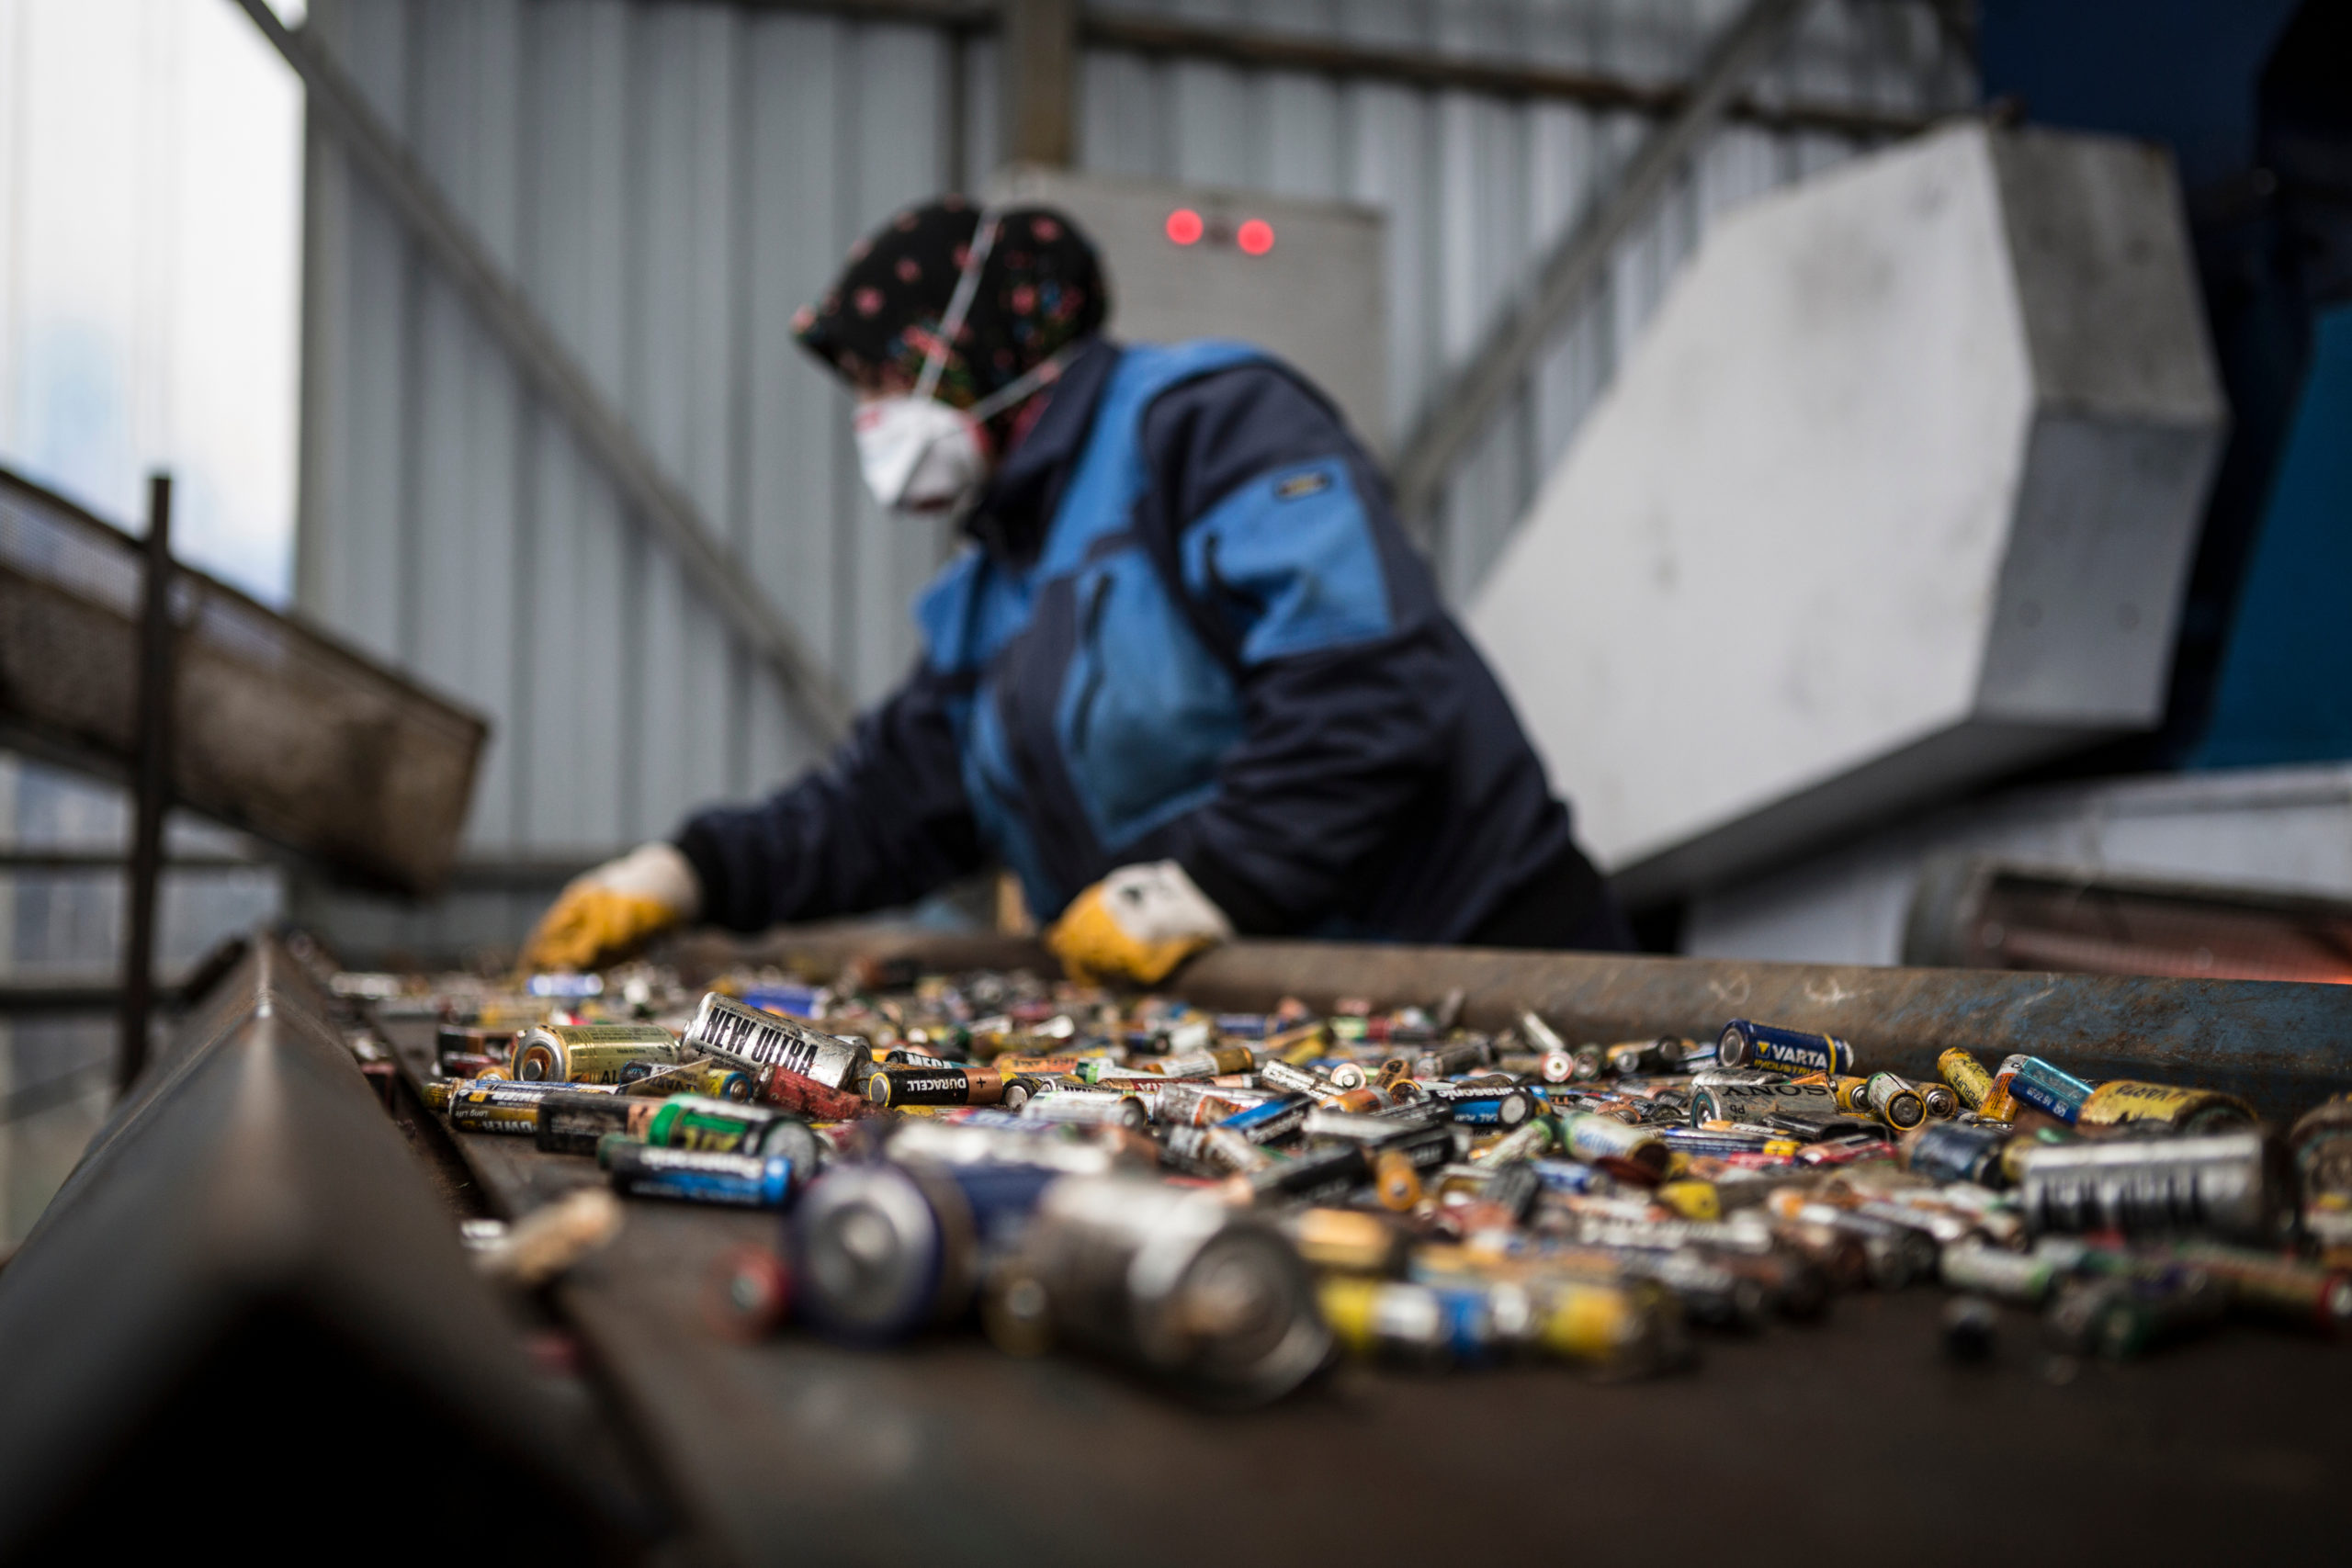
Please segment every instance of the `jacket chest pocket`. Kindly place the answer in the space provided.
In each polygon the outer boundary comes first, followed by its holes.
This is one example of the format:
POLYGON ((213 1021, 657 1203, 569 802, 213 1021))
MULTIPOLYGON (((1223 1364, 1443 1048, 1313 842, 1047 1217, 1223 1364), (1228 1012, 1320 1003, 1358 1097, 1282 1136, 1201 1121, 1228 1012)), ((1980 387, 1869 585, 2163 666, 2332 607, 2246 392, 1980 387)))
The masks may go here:
POLYGON ((1244 731, 1238 698, 1227 670, 1200 642, 1142 550, 1129 547, 1091 563, 1072 579, 1068 660, 1057 684, 1052 748, 1100 844, 1110 852, 1204 802, 1215 794, 1217 763, 1244 731))

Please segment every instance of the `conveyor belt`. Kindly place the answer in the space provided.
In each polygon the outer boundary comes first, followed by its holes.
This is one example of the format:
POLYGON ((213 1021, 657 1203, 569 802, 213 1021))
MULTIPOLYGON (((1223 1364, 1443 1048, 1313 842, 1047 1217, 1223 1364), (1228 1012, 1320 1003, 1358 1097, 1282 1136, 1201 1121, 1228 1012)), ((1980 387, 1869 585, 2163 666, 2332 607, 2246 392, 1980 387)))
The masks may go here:
MULTIPOLYGON (((748 1348, 718 1339, 701 1322, 701 1292, 712 1262, 734 1243, 774 1236, 773 1220, 637 1201, 620 1241, 561 1286, 558 1303, 605 1365, 686 1512, 695 1553, 736 1562, 983 1561, 1026 1564, 1635 1560, 1735 1562, 2083 1560, 2325 1560, 2342 1550, 2337 1480, 2352 1464, 2352 1348, 2238 1326, 2133 1366, 2046 1362, 2030 1316, 2009 1314, 1993 1366, 1964 1371, 1938 1356, 1939 1291, 1840 1297, 1823 1325, 1774 1327, 1752 1338, 1702 1337, 1697 1368, 1662 1380, 1611 1385, 1551 1366, 1437 1375, 1347 1366, 1288 1404, 1245 1417, 1205 1414, 1107 1369, 1065 1360, 1015 1361, 966 1331, 884 1354, 838 1350, 797 1332, 748 1348)), ((517 1213, 597 1175, 588 1159, 542 1154, 520 1137, 453 1134, 494 1206, 517 1213)), ((391 1031, 412 1071, 430 1059, 429 1025, 391 1031)))

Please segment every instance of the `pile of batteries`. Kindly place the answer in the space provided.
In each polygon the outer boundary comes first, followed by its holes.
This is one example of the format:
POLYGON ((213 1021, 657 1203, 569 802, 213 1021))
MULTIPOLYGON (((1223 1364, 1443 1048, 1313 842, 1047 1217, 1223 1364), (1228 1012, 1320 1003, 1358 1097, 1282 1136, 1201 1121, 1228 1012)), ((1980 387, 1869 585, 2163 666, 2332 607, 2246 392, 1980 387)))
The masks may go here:
POLYGON ((2086 1083, 2038 1056, 2012 1055, 1993 1071, 1964 1051, 1945 1052, 1937 1082, 1861 1073, 1848 1042, 1735 1018, 1713 1039, 1569 1045, 1535 1013, 1492 1035, 1453 1027, 1448 1009, 1220 1015, 992 973, 839 992, 745 979, 677 1004, 640 984, 633 1009, 581 1005, 525 1027, 484 1010, 444 1025, 434 1100, 460 1130, 532 1135, 543 1150, 595 1158, 621 1194, 782 1211, 777 1245, 729 1257, 714 1283, 715 1310, 734 1332, 765 1334, 790 1318, 842 1341, 879 1346, 975 1314, 999 1346, 1023 1354, 1065 1346, 1107 1355, 1216 1402, 1245 1405, 1281 1396, 1339 1352, 1443 1365, 1542 1357, 1634 1374, 1684 1360, 1691 1325, 1736 1329, 1821 1314, 1833 1292, 1939 1280, 1957 1294, 1944 1318, 1956 1354, 1985 1345, 1996 1301, 2038 1307, 2052 1348, 2124 1359, 2235 1314, 2337 1334, 2352 1325, 2352 1096, 2324 1102, 2280 1136, 2231 1095, 2143 1082, 2086 1083))

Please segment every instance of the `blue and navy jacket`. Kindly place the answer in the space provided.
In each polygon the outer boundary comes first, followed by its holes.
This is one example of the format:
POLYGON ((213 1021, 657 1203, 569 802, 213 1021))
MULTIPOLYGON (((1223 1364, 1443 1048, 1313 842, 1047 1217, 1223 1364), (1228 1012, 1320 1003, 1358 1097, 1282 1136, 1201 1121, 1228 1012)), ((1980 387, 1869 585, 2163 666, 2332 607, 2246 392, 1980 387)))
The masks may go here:
POLYGON ((1013 869, 1041 921, 1114 867, 1172 857, 1245 932, 1466 942, 1567 865, 1592 899, 1607 897, 1571 843, 1570 824, 1496 682, 1439 601, 1428 568, 1404 538, 1373 466, 1329 404, 1297 375, 1247 346, 1216 342, 1123 348, 1098 339, 1073 362, 1030 433, 1001 467, 967 526, 972 541, 916 603, 925 653, 902 689, 865 714, 831 761, 758 806, 713 809, 691 818, 677 840, 703 881, 706 918, 737 929, 902 905, 995 859, 1013 869))

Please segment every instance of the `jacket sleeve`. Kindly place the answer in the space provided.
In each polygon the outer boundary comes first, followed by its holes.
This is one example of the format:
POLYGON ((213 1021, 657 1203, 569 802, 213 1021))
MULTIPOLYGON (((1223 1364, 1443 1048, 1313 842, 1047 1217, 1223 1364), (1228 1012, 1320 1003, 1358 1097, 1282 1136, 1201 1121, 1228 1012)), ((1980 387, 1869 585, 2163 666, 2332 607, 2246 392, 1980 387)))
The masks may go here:
POLYGON ((1257 365, 1192 382, 1165 395, 1148 416, 1145 433, 1154 482, 1142 523, 1168 573, 1179 578, 1196 626, 1232 669, 1242 697, 1246 732, 1221 761, 1216 796, 1154 835, 1154 852, 1174 857, 1244 932, 1297 931, 1342 908, 1377 851, 1397 842, 1416 799, 1433 786, 1453 743, 1458 633, 1441 607, 1426 566, 1403 537, 1375 470, 1327 403, 1281 368, 1257 365))
POLYGON ((982 864, 982 852, 963 790, 951 709, 960 696, 949 679, 921 667, 904 687, 861 718, 829 761, 756 806, 714 807, 690 818, 674 840, 701 879, 706 920, 739 931, 756 931, 776 923, 882 908, 910 902, 982 864))

